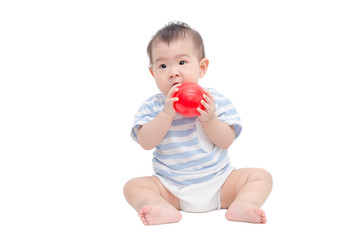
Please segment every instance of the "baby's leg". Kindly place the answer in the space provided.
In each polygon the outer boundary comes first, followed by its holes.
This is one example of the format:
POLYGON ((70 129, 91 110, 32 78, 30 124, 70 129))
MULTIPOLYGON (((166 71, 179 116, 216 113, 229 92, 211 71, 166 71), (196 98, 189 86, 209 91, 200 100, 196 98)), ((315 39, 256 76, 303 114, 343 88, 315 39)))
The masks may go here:
POLYGON ((260 209, 270 193, 272 188, 272 177, 268 172, 262 169, 239 169, 233 171, 222 187, 221 192, 221 202, 222 208, 226 208, 228 209, 225 215, 228 220, 255 223, 266 223, 266 217, 264 211, 260 209))
POLYGON ((181 220, 181 214, 179 211, 180 207, 178 198, 171 194, 163 185, 158 178, 153 176, 154 177, 142 177, 133 179, 127 182, 124 187, 124 193, 125 197, 131 206, 137 211, 142 222, 146 225, 152 225, 177 222, 181 220))

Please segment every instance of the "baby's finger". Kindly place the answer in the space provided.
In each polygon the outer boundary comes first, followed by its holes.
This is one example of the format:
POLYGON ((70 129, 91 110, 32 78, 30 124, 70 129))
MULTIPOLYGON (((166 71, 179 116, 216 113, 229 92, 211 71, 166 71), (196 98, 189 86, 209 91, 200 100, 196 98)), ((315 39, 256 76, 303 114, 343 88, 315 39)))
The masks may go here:
MULTIPOLYGON (((209 97, 207 98, 211 100, 212 103, 213 101, 214 103, 214 97, 213 96, 209 91, 205 90, 206 96, 209 97)), ((209 103, 210 101, 206 101, 209 103)))
POLYGON ((206 102, 207 101, 201 100, 201 104, 204 106, 206 111, 204 111, 208 113, 212 111, 212 109, 211 105, 206 102))
POLYGON ((168 98, 172 98, 174 94, 178 91, 178 87, 182 84, 177 84, 172 87, 171 88, 168 93, 167 96, 168 98))
POLYGON ((203 94, 203 99, 206 100, 204 101, 208 103, 212 101, 211 100, 210 98, 207 94, 203 94))
POLYGON ((170 98, 170 101, 172 102, 176 102, 180 99, 177 97, 173 98, 170 98))
POLYGON ((207 112, 206 112, 199 107, 198 106, 197 110, 200 114, 202 116, 206 116, 207 114, 207 112))
POLYGON ((201 101, 201 105, 202 105, 206 108, 210 105, 206 102, 208 101, 202 100, 201 101))

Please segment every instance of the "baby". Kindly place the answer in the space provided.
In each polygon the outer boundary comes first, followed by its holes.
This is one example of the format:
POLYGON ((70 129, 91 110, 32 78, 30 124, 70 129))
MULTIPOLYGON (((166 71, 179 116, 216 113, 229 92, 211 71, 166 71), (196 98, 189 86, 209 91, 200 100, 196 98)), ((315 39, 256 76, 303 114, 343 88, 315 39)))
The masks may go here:
POLYGON ((155 149, 153 155, 153 168, 156 174, 152 176, 135 178, 127 182, 124 187, 124 195, 131 206, 136 210, 143 224, 148 225, 171 223, 179 222, 182 217, 180 211, 193 212, 205 212, 220 209, 227 209, 225 216, 228 220, 255 223, 266 223, 266 216, 261 207, 272 190, 272 177, 268 172, 262 169, 234 169, 230 164, 227 150, 241 132, 241 127, 239 115, 229 100, 214 89, 207 88, 201 103, 205 109, 198 108, 199 116, 195 117, 186 117, 177 113, 173 107, 178 98, 173 97, 181 84, 191 82, 198 83, 199 79, 204 77, 208 69, 209 61, 205 56, 203 40, 198 32, 192 29, 186 23, 178 22, 169 24, 157 32, 149 43, 147 50, 150 60, 149 70, 154 78, 160 93, 153 96, 146 100, 137 112, 131 134, 134 140, 147 150, 155 149))

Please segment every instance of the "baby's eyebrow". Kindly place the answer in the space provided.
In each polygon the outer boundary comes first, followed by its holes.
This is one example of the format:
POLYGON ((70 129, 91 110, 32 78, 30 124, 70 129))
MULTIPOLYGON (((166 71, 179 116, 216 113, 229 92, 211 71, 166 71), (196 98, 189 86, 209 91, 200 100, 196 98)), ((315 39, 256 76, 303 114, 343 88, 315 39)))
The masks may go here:
POLYGON ((156 63, 157 62, 161 61, 165 61, 166 58, 160 57, 162 58, 156 58, 154 62, 156 63))
POLYGON ((164 58, 158 58, 157 59, 156 58, 154 62, 156 65, 157 62, 164 61, 164 58))
MULTIPOLYGON (((174 59, 178 59, 184 57, 190 58, 190 55, 188 54, 178 54, 174 56, 174 59)), ((156 58, 154 62, 156 63, 159 62, 163 62, 167 60, 167 58, 163 57, 159 57, 161 58, 156 58)))
POLYGON ((181 54, 174 56, 177 58, 187 57, 190 57, 190 55, 188 54, 181 54))

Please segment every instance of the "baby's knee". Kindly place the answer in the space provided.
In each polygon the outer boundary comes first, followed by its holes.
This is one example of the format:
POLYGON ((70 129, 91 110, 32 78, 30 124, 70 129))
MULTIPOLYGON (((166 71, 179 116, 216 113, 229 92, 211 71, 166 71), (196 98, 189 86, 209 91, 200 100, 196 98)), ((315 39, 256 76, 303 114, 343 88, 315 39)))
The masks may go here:
POLYGON ((134 178, 128 181, 124 186, 123 191, 126 196, 128 193, 133 191, 137 189, 146 189, 157 190, 157 187, 152 180, 148 179, 145 177, 141 177, 137 178, 134 178))
POLYGON ((271 189, 273 185, 273 178, 270 172, 264 169, 262 169, 263 171, 263 175, 266 180, 270 185, 271 189))
POLYGON ((273 178, 271 174, 271 173, 264 169, 260 168, 257 169, 256 168, 254 173, 256 177, 265 181, 271 184, 271 186, 273 182, 273 178))
POLYGON ((124 186, 123 189, 124 194, 126 195, 126 193, 127 193, 132 189, 134 188, 136 184, 136 180, 134 179, 130 179, 132 180, 127 181, 124 186))

